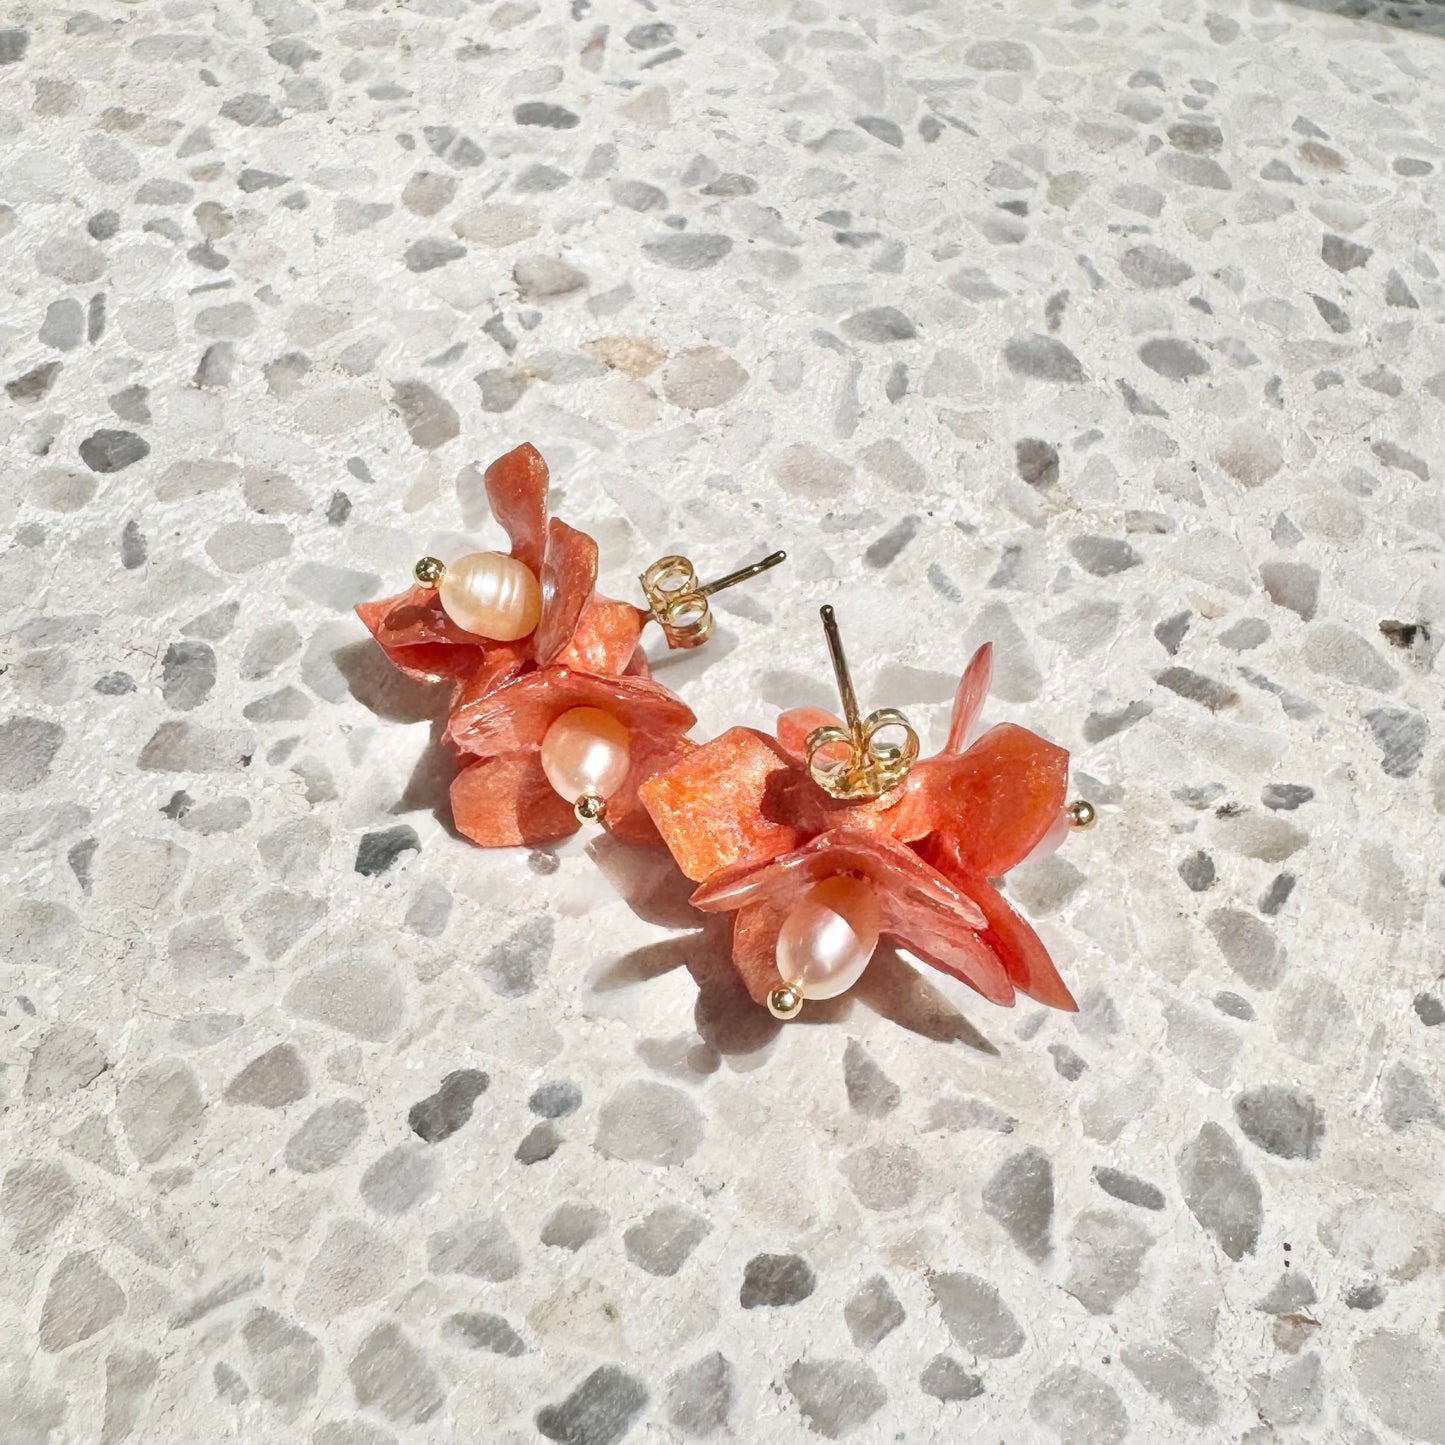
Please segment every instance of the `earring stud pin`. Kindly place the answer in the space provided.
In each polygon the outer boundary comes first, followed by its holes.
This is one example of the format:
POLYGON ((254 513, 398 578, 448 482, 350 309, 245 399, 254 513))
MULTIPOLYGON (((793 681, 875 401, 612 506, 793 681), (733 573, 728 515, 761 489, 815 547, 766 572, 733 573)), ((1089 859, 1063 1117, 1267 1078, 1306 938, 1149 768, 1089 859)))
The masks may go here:
POLYGON ((756 562, 705 584, 699 582, 692 562, 684 556, 674 554, 661 558, 646 569, 639 580, 653 618, 661 626, 670 649, 686 649, 700 646, 712 635, 714 618, 707 599, 715 593, 754 577, 786 560, 786 551, 779 550, 756 562))

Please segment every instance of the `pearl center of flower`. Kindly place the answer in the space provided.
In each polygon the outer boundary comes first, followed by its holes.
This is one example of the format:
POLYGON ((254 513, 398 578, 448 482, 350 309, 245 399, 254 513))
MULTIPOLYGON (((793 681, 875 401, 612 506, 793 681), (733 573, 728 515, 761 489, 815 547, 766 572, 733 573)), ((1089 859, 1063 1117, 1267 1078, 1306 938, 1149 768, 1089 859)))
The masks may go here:
POLYGON ((521 561, 499 552, 478 552, 465 555, 444 569, 437 594, 443 610, 457 626, 480 637, 507 642, 519 640, 534 631, 541 617, 542 593, 538 578, 521 561))
POLYGON ((862 878, 840 875, 816 882, 788 913, 780 931, 776 953, 779 976, 807 999, 826 999, 845 993, 860 977, 876 949, 881 923, 879 903, 873 886, 862 878))
POLYGON ((561 714, 548 728, 541 745, 541 764, 548 781, 556 792, 571 804, 586 797, 605 801, 611 797, 626 779, 630 765, 628 729, 607 711, 583 706, 561 714))

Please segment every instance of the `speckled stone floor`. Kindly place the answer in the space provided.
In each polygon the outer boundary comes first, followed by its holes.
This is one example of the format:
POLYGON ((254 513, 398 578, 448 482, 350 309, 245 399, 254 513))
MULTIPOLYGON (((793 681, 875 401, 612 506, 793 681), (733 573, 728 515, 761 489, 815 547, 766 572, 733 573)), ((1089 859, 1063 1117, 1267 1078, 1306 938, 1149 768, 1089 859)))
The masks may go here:
POLYGON ((1445 384, 1445 44, 1430 5, 1368 7, 1369 20, 1264 1, 771 0, 722 4, 563 0, 11 0, 0 15, 0 1022, 0 1438, 8 1445, 792 1442, 1445 1442, 1445 1104, 1442 893, 1445 384), (782 1028, 743 1000, 664 857, 599 845, 484 855, 449 831, 433 690, 399 680, 350 614, 352 602, 400 589, 416 556, 495 540, 475 466, 528 438, 552 461, 559 512, 600 538, 606 591, 629 596, 643 564, 681 545, 708 571, 785 545, 789 567, 724 598, 718 639, 659 668, 714 731, 830 695, 815 608, 837 603, 868 704, 907 707, 936 745, 969 648, 991 637, 1000 656, 991 716, 1026 722, 1066 745, 1102 825, 1009 880, 1083 1003, 1079 1015, 994 1010, 951 981, 879 959, 854 1002, 782 1028))

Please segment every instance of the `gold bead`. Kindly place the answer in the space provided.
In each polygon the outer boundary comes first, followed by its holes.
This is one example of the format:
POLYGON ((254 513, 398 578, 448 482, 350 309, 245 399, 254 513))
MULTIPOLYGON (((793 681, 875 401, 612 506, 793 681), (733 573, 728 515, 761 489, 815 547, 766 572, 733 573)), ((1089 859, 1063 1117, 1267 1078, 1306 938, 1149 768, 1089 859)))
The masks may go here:
POLYGON ((1086 800, 1079 799, 1069 804, 1066 810, 1070 827, 1082 831, 1093 827, 1097 820, 1097 814, 1094 805, 1086 800))
POLYGON ((769 1011, 775 1018, 785 1021, 795 1018, 800 1011, 803 1003, 803 995, 797 987, 789 984, 783 984, 769 993, 767 1004, 769 1011))
POLYGON ((586 824, 600 824, 604 822, 606 813, 605 799, 591 793, 579 796, 574 805, 574 812, 579 822, 586 824))
POLYGON ((414 569, 414 577, 419 584, 429 587, 434 587, 438 586, 445 571, 445 564, 435 557, 425 556, 417 562, 414 569))

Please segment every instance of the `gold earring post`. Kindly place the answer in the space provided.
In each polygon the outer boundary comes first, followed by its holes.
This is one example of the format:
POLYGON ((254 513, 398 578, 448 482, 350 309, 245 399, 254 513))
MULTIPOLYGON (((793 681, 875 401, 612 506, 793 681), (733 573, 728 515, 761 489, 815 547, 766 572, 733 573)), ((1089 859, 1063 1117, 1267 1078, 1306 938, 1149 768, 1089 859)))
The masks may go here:
POLYGON ((639 580, 653 617, 662 628, 669 646, 674 649, 695 648, 712 635, 714 618, 707 600, 713 594, 756 576, 786 560, 786 551, 779 550, 759 561, 706 584, 699 584, 692 562, 686 557, 674 554, 661 558, 648 567, 639 580))
POLYGON ((830 657, 843 708, 844 727, 825 725, 810 732, 804 746, 809 773, 814 782, 833 797, 845 800, 877 799, 904 781, 920 751, 918 735, 901 712, 894 709, 879 709, 861 718, 833 607, 825 604, 820 610, 830 657), (892 729, 902 734, 899 742, 884 741, 879 734, 892 729), (839 749, 846 749, 846 757, 839 757, 839 749))

